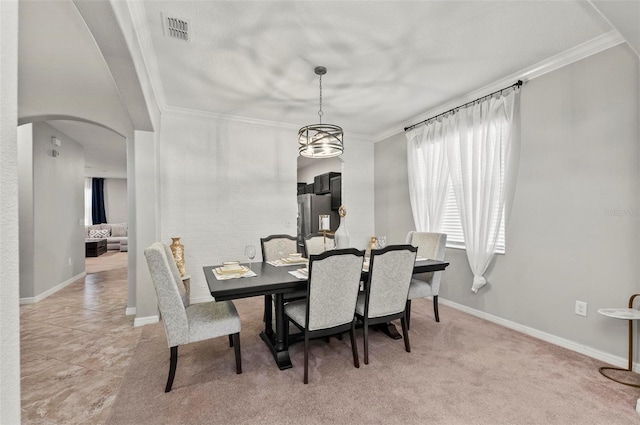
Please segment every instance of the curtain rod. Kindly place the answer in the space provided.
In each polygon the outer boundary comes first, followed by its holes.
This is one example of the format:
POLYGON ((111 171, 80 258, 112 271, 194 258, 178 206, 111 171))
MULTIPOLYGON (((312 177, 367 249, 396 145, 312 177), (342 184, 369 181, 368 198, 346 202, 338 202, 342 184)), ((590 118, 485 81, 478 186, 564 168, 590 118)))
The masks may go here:
POLYGON ((522 80, 518 80, 518 81, 510 86, 504 88, 466 103, 462 105, 453 108, 445 112, 436 115, 432 117, 417 123, 404 128, 405 132, 410 130, 420 125, 428 122, 451 112, 453 112, 468 106, 483 99, 488 98, 496 94, 515 87, 520 87, 524 84, 522 80))

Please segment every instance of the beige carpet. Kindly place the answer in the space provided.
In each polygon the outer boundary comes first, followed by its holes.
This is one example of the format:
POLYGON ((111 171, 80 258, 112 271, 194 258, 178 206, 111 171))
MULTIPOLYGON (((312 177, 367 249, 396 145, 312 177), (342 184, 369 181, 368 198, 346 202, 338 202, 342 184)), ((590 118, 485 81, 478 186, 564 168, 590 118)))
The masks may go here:
POLYGON ((434 322, 430 300, 414 300, 411 334, 412 353, 405 353, 401 339, 394 341, 379 333, 372 332, 369 366, 362 362, 363 345, 361 331, 357 339, 361 362, 360 370, 353 367, 348 336, 341 341, 334 338, 328 344, 322 340, 313 341, 310 356, 310 384, 302 383, 302 343, 291 347, 293 368, 282 372, 276 367, 268 350, 258 336, 262 323, 261 298, 235 301, 242 319, 243 374, 236 376, 233 352, 225 338, 180 347, 176 378, 172 393, 163 393, 168 369, 169 352, 161 323, 146 326, 114 405, 108 424, 578 424, 639 424, 640 418, 635 407, 640 391, 608 380, 598 373, 600 362, 446 307, 441 308, 441 323, 434 322))

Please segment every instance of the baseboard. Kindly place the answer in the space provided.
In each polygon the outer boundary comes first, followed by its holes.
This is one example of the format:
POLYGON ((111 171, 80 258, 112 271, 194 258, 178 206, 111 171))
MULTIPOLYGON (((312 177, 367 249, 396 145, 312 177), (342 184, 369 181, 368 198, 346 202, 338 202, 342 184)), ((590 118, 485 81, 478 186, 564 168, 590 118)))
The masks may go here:
POLYGON ((134 320, 134 327, 144 326, 145 325, 159 322, 159 315, 154 315, 156 316, 136 317, 134 320))
MULTIPOLYGON (((628 365, 628 360, 575 342, 567 339, 563 338, 520 324, 459 304, 439 297, 439 303, 467 313, 474 316, 497 324, 550 343, 579 353, 615 366, 626 368, 628 365)), ((633 371, 639 371, 638 364, 634 362, 633 371)))
POLYGON ((38 302, 59 291, 67 286, 72 283, 86 276, 86 271, 83 272, 49 289, 34 297, 28 297, 20 298, 19 302, 21 305, 28 304, 33 304, 38 302))
POLYGON ((125 315, 128 316, 135 315, 137 310, 136 307, 127 307, 125 311, 125 315))

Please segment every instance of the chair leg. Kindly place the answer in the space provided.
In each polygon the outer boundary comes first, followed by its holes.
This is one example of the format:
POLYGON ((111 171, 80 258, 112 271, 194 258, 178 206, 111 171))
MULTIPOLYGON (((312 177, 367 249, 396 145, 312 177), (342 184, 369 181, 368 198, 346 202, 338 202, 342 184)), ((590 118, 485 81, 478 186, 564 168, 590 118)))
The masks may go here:
POLYGON ((170 347, 170 366, 168 378, 167 383, 165 389, 165 393, 171 391, 172 386, 175 375, 176 368, 177 364, 178 346, 173 346, 175 347, 170 347))
POLYGON ((406 305, 405 311, 406 317, 407 327, 408 331, 410 328, 410 324, 411 306, 411 300, 407 300, 406 305))
POLYGON ((234 346, 234 342, 231 333, 229 336, 228 334, 229 342, 229 347, 233 347, 234 346))
POLYGON ((359 360, 356 341, 355 334, 355 321, 353 321, 351 327, 350 332, 350 336, 354 361, 354 366, 359 369, 359 360))
POLYGON ((433 296, 433 301, 435 318, 436 322, 440 322, 438 308, 438 296, 436 295, 433 296))
POLYGON ((406 311, 405 314, 401 319, 401 322, 403 334, 403 338, 405 343, 405 349, 407 352, 411 352, 410 345, 406 315, 406 311))
POLYGON ((236 370, 237 374, 241 374, 242 372, 242 368, 241 351, 239 333, 236 333, 232 335, 229 335, 230 339, 232 342, 232 346, 234 347, 236 364, 236 370))
POLYGON ((305 330, 304 343, 304 376, 303 380, 304 384, 308 384, 308 359, 309 339, 308 332, 309 331, 305 330))
POLYGON ((364 345, 364 365, 369 364, 368 351, 368 338, 369 326, 367 318, 363 318, 363 325, 364 345))

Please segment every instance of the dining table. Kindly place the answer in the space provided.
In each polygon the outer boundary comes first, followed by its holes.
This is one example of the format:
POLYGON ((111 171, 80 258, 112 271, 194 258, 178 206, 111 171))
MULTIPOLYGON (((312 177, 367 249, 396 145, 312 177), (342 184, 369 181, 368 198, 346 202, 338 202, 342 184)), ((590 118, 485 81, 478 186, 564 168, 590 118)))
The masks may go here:
MULTIPOLYGON (((218 279, 213 271, 221 265, 207 266, 203 267, 205 278, 211 294, 216 301, 222 301, 259 296, 265 296, 265 328, 260 333, 260 337, 270 350, 278 367, 282 370, 292 367, 288 349, 287 330, 288 325, 284 313, 284 294, 306 290, 308 282, 306 278, 294 276, 291 272, 305 266, 305 264, 279 265, 274 265, 267 262, 255 262, 251 264, 252 277, 241 277, 230 279, 218 279), (275 331, 272 326, 271 309, 271 296, 273 296, 275 311, 275 331)), ((444 261, 428 259, 417 259, 414 266, 413 274, 440 271, 445 270, 449 263, 444 261)), ((394 338, 400 337, 393 325, 389 324, 384 331, 394 338)), ((362 273, 361 280, 366 283, 368 279, 368 269, 364 268, 362 273)))

